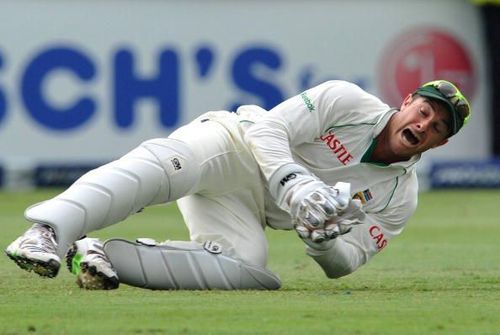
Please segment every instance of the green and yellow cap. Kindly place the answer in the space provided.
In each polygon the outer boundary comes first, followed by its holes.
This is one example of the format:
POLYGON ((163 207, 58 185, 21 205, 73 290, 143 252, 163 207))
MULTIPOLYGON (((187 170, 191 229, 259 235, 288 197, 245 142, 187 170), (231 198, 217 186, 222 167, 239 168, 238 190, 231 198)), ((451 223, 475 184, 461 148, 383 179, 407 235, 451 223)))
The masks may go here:
POLYGON ((444 80, 436 80, 424 84, 415 91, 415 93, 421 96, 436 100, 444 103, 451 115, 451 128, 450 137, 454 135, 469 121, 471 114, 471 106, 465 97, 455 85, 448 81, 444 80))

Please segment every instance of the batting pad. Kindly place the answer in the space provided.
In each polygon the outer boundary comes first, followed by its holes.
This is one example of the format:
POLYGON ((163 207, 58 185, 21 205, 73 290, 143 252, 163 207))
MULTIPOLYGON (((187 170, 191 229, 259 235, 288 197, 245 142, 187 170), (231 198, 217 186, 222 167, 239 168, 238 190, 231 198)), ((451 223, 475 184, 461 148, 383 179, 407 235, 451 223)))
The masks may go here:
POLYGON ((151 205, 173 201, 191 192, 197 185, 199 178, 199 166, 192 152, 186 145, 179 141, 166 138, 149 140, 119 159, 86 173, 64 192, 49 200, 31 206, 25 212, 26 219, 32 222, 46 224, 52 227, 55 231, 58 244, 58 254, 62 258, 71 244, 78 239, 92 231, 98 230, 121 221, 144 208, 151 205))
POLYGON ((104 244, 104 250, 116 271, 121 282, 128 285, 156 290, 195 290, 218 289, 224 290, 245 289, 272 290, 280 288, 281 282, 277 276, 263 268, 246 264, 236 259, 217 253, 213 253, 202 247, 196 250, 179 248, 167 245, 150 246, 136 243, 121 239, 109 239, 104 244))

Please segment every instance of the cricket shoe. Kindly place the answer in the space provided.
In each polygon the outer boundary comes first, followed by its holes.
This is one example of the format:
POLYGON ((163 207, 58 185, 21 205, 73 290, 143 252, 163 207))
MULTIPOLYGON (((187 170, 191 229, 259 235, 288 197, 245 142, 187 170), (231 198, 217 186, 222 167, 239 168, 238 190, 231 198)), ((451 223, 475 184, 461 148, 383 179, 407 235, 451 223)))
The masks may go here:
POLYGON ((41 224, 35 224, 6 248, 5 253, 21 268, 28 271, 33 271, 41 276, 53 278, 57 275, 60 267, 60 259, 56 253, 57 245, 54 230, 49 226, 41 224))
POLYGON ((68 270, 77 276, 77 284, 82 288, 92 290, 108 290, 118 288, 119 284, 118 276, 111 264, 103 249, 102 244, 98 238, 84 238, 77 241, 71 246, 66 255, 66 263, 68 270))

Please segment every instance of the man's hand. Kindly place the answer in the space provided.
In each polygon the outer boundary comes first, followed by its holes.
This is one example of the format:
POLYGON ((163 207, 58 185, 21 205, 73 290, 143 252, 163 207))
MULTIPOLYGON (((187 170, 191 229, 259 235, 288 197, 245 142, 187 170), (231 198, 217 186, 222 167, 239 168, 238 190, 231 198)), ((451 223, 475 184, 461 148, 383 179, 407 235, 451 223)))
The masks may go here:
POLYGON ((331 218, 337 215, 343 210, 347 209, 350 199, 350 184, 339 182, 333 187, 329 186, 318 180, 313 180, 295 191, 290 200, 290 214, 295 225, 304 227, 310 230, 321 229, 325 228, 325 223, 331 218))
POLYGON ((326 221, 340 211, 346 208, 350 200, 350 184, 344 183, 338 183, 333 187, 326 184, 303 167, 295 163, 291 163, 283 166, 275 172, 269 181, 269 190, 279 207, 289 212, 294 223, 304 226, 310 229, 323 228, 326 221))
POLYGON ((350 201, 346 208, 340 211, 324 223, 324 227, 316 228, 312 229, 298 222, 294 222, 295 229, 301 239, 302 239, 313 248, 322 248, 321 244, 351 231, 353 226, 362 223, 365 216, 365 214, 362 209, 361 201, 355 199, 350 201))
POLYGON ((279 206, 290 213, 296 231, 304 240, 325 241, 346 233, 351 229, 350 225, 359 223, 364 215, 359 201, 352 201, 350 193, 350 183, 339 182, 332 187, 326 184, 303 167, 294 163, 282 166, 271 178, 269 182, 269 189, 279 206))

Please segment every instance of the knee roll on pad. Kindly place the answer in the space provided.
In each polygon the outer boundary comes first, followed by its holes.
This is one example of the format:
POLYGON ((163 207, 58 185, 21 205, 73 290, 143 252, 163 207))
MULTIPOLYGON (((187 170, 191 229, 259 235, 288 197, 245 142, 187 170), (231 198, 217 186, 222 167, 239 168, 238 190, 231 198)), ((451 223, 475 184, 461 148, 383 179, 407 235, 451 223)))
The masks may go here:
POLYGON ((25 216, 29 221, 47 224, 55 229, 58 246, 58 254, 63 257, 70 244, 88 232, 100 229, 120 221, 149 205, 173 201, 191 192, 199 182, 199 165, 189 148, 181 142, 176 140, 166 138, 151 140, 143 143, 138 147, 119 159, 89 172, 76 181, 73 185, 64 192, 54 198, 30 207, 25 211, 25 216))
POLYGON ((237 289, 249 289, 272 290, 280 288, 281 284, 280 279, 269 271, 263 268, 246 264, 236 259, 220 254, 220 249, 214 249, 213 245, 209 248, 204 248, 200 246, 192 248, 179 248, 172 245, 162 245, 150 246, 119 239, 112 239, 104 242, 104 250, 116 271, 121 283, 143 288, 163 290, 174 290, 178 289, 193 290, 216 289, 228 290, 237 289))

